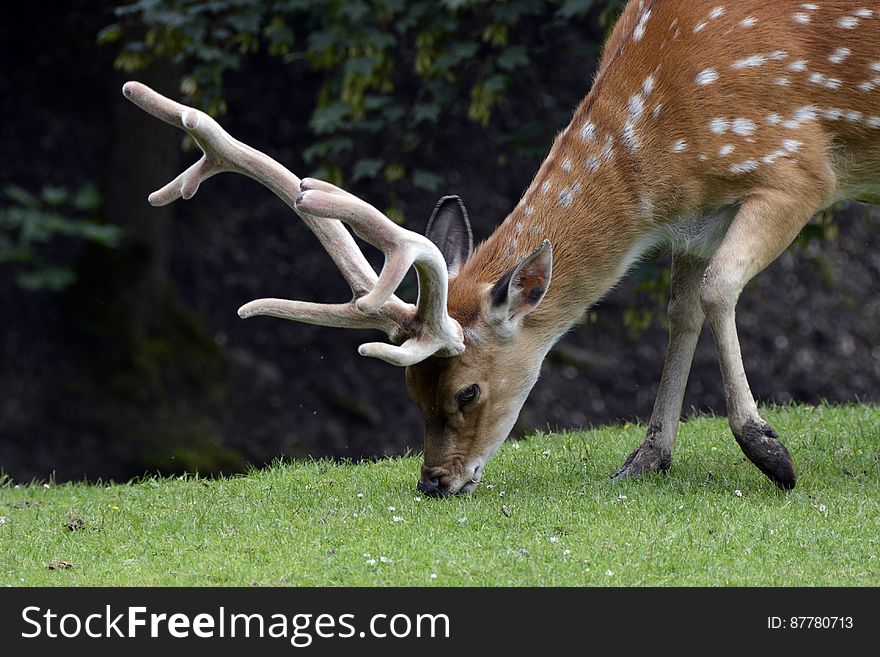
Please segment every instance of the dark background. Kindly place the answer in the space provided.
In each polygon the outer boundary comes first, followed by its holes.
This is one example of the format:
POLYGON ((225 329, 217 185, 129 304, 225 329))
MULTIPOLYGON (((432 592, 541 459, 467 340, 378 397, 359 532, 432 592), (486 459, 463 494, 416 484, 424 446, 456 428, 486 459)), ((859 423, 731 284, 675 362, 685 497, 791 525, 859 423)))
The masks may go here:
MULTIPOLYGON (((231 134, 270 154, 301 175, 316 174, 337 181, 421 231, 439 195, 457 192, 468 204, 477 240, 486 238, 516 202, 589 84, 600 45, 621 3, 551 1, 464 4, 372 2, 277 2, 254 10, 232 2, 140 2, 120 14, 113 3, 74 1, 62 3, 3 3, 0 13, 0 186, 16 185, 38 197, 46 186, 74 191, 93 183, 102 200, 96 209, 48 208, 73 220, 119 228, 117 241, 94 239, 70 229, 52 229, 21 247, 28 223, 11 219, 20 202, 8 194, 0 195, 0 470, 14 479, 123 479, 149 472, 234 472, 284 456, 372 457, 421 449, 421 420, 405 389, 402 372, 355 352, 370 334, 301 325, 269 318, 238 320, 238 305, 262 295, 337 302, 349 298, 349 290, 325 253, 292 211, 251 180, 229 176, 208 181, 192 201, 156 210, 145 199, 197 156, 181 150, 181 135, 123 100, 119 89, 126 78, 144 81, 163 93, 212 110, 231 134), (435 59, 426 72, 418 73, 427 42, 435 59), (351 62, 357 56, 373 67, 360 79, 351 62), (393 35, 393 43, 376 55, 377 35, 393 35), (414 114, 426 97, 426 118, 414 114), (49 273, 66 271, 62 284, 49 273)), ((880 376, 880 257, 873 247, 880 214, 866 205, 837 208, 834 221, 811 226, 798 242, 749 286, 737 310, 743 351, 754 394, 763 402, 877 401, 880 376)), ((648 417, 667 339, 662 319, 666 255, 641 265, 550 353, 514 434, 648 417)), ((724 412, 723 391, 710 337, 702 336, 685 401, 685 409, 724 412)))

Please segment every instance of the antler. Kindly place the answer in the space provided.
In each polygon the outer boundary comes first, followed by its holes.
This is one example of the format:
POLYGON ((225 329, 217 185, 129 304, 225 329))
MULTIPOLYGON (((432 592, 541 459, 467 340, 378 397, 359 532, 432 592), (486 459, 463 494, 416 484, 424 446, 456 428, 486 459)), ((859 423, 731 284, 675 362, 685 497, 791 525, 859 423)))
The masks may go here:
POLYGON ((391 340, 403 344, 369 343, 360 346, 359 353, 401 366, 417 363, 433 355, 452 356, 465 351, 461 326, 449 316, 446 308, 448 276, 445 260, 435 245, 427 238, 399 226, 370 204, 331 184, 313 179, 302 180, 269 156, 233 138, 213 119, 205 113, 170 100, 137 81, 123 85, 123 94, 146 112, 190 134, 205 155, 170 183, 148 196, 153 206, 165 205, 179 198, 191 199, 203 181, 219 173, 228 171, 244 174, 269 188, 298 214, 321 242, 352 289, 353 299, 348 303, 324 304, 282 299, 256 299, 239 308, 241 318, 265 315, 325 326, 382 329, 391 340), (339 221, 349 224, 356 234, 382 251, 386 257, 378 278, 350 234, 339 221), (416 306, 402 302, 394 293, 411 266, 415 267, 419 281, 419 296, 416 306))

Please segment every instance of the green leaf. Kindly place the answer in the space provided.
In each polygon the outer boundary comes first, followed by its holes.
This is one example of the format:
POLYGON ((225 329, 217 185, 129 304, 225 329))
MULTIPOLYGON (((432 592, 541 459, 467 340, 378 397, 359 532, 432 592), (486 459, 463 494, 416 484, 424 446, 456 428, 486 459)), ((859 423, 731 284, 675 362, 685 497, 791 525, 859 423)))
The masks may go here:
POLYGON ((412 182, 415 187, 431 192, 437 192, 444 180, 443 177, 424 170, 417 169, 413 171, 412 182))
POLYGON ((58 291, 70 286, 76 279, 75 273, 71 270, 67 268, 55 267, 48 267, 44 268, 25 272, 20 272, 16 277, 16 283, 24 289, 32 291, 41 290, 45 290, 58 291))
POLYGON ((504 49, 497 59, 497 63, 500 68, 506 71, 511 71, 516 68, 524 66, 528 64, 529 60, 524 46, 512 46, 504 49))
POLYGON ((384 165, 384 161, 379 159, 361 159, 353 166, 353 180, 358 181, 365 178, 372 179, 378 177, 384 165))
POLYGON ((558 17, 566 19, 582 16, 588 13, 594 4, 594 0, 566 0, 556 13, 558 17))

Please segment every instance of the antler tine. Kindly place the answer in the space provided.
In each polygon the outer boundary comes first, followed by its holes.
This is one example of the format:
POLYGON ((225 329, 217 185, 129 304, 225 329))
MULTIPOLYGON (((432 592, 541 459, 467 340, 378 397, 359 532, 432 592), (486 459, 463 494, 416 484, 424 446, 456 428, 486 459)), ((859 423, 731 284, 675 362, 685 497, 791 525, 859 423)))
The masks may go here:
POLYGON ((438 248, 426 237, 397 225, 372 205, 328 183, 305 178, 301 184, 302 193, 296 203, 298 209, 318 216, 334 218, 349 224, 356 234, 382 251, 385 256, 385 262, 375 286, 368 294, 356 300, 357 308, 367 314, 378 313, 393 295, 411 266, 415 267, 419 281, 419 296, 415 316, 421 327, 421 333, 399 346, 374 343, 363 344, 359 350, 362 355, 380 358, 395 365, 408 365, 423 360, 433 354, 450 356, 464 352, 463 333, 459 324, 447 312, 448 272, 446 263, 438 248))
MULTIPOLYGON (((178 103, 156 92, 142 83, 131 81, 123 85, 123 94, 140 108, 159 119, 190 134, 204 153, 201 159, 165 186, 150 195, 149 200, 152 205, 165 205, 179 198, 190 199, 196 192, 201 182, 222 171, 232 171, 246 175, 266 186, 297 212, 326 249, 357 297, 367 294, 374 286, 377 276, 347 230, 335 221, 319 220, 295 209, 295 202, 300 193, 300 179, 271 157, 233 138, 213 119, 205 113, 178 103)), ((394 314, 405 314, 407 305, 395 297, 389 305, 394 314)))

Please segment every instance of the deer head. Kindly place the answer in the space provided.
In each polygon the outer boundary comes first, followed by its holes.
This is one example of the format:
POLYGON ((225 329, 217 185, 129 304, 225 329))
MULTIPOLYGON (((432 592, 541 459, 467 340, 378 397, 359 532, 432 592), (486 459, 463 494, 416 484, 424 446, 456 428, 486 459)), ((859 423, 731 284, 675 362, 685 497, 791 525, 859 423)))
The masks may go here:
POLYGON ((429 495, 444 495, 472 491, 480 481, 486 463, 507 437, 529 392, 536 381, 548 345, 525 325, 526 318, 542 301, 550 283, 552 268, 552 247, 547 240, 495 280, 484 280, 467 266, 472 250, 471 232, 464 206, 458 197, 445 197, 437 204, 425 234, 437 245, 448 264, 450 292, 449 313, 462 325, 466 348, 463 353, 450 357, 431 357, 406 368, 407 387, 424 418, 424 462, 417 489, 429 495))

